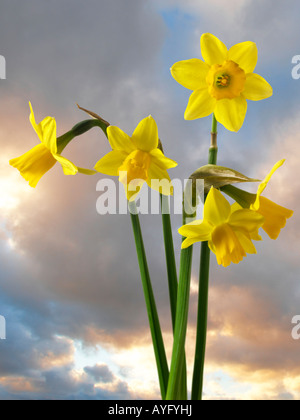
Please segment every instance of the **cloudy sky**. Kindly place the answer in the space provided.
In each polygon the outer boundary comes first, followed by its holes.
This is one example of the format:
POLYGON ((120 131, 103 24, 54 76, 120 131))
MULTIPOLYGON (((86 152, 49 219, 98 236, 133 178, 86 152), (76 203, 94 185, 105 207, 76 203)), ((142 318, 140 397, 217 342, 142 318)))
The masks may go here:
MULTIPOLYGON (((292 318, 300 313, 299 256, 300 125, 299 116, 300 81, 292 78, 292 57, 300 54, 299 0, 211 0, 207 1, 187 0, 87 0, 83 2, 67 0, 2 0, 0 19, 0 54, 6 58, 6 80, 0 80, 0 190, 0 314, 6 318, 6 340, 0 340, 0 399, 150 399, 159 397, 158 381, 129 215, 97 215, 96 204, 99 195, 96 186, 102 175, 65 177, 57 164, 33 190, 8 163, 9 159, 19 156, 37 144, 38 140, 29 122, 29 99, 32 103, 38 122, 48 115, 56 117, 59 136, 86 117, 75 103, 92 110, 130 135, 141 119, 151 114, 157 122, 166 155, 180 163, 170 174, 172 178, 184 179, 206 162, 211 120, 184 121, 183 116, 190 93, 171 78, 169 68, 178 60, 201 57, 200 38, 202 33, 210 32, 222 39, 228 46, 247 40, 257 42, 259 59, 256 71, 268 80, 274 90, 273 98, 249 104, 245 123, 239 133, 232 133, 219 126, 219 164, 235 168, 251 177, 263 178, 278 160, 285 158, 287 163, 274 176, 266 192, 267 197, 296 212, 276 242, 265 237, 257 246, 258 255, 248 257, 240 264, 223 269, 212 259, 209 305, 209 324, 204 393, 206 399, 300 399, 300 342, 292 338, 292 318)), ((168 355, 172 352, 172 337, 160 216, 142 216, 141 220, 152 280, 168 355)), ((95 128, 68 146, 63 154, 80 166, 92 167, 110 149, 103 134, 95 128)), ((194 349, 199 246, 195 246, 187 350, 190 376, 194 349)), ((179 257, 180 239, 177 233, 182 217, 173 215, 173 223, 176 251, 179 257)))

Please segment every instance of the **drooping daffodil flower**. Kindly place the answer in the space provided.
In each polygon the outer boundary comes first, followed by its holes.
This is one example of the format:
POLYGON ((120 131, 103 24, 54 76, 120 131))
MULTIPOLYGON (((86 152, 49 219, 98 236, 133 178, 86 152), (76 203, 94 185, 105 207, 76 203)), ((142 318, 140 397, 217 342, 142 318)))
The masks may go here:
POLYGON ((264 217, 256 212, 248 209, 241 209, 234 211, 232 207, 219 190, 212 187, 208 194, 207 198, 204 205, 203 216, 203 220, 197 220, 183 226, 179 229, 179 233, 186 238, 181 245, 183 249, 187 248, 197 242, 207 241, 211 251, 215 253, 218 264, 226 267, 233 263, 238 264, 247 254, 256 254, 256 249, 251 239, 261 240, 258 231, 264 222, 264 217))
POLYGON ((30 115, 30 121, 39 138, 41 143, 36 146, 18 158, 12 159, 9 161, 10 165, 19 170, 23 178, 27 181, 31 187, 35 188, 38 183, 44 174, 50 170, 58 161, 61 165, 65 175, 74 175, 80 172, 87 175, 92 175, 96 173, 95 171, 77 167, 69 160, 62 156, 58 151, 56 131, 56 123, 55 119, 51 117, 47 117, 38 124, 36 123, 34 114, 31 103, 29 103, 31 112, 30 115))
POLYGON ((111 176, 118 176, 120 181, 124 186, 128 201, 133 201, 136 197, 142 186, 146 182, 149 187, 160 192, 165 195, 171 195, 173 191, 170 177, 166 170, 177 166, 176 162, 166 157, 158 147, 159 145, 158 129, 155 121, 151 115, 141 121, 134 131, 132 137, 123 132, 120 128, 113 126, 107 127, 107 134, 109 142, 113 150, 106 155, 95 165, 95 169, 99 172, 111 176))
POLYGON ((217 121, 231 131, 238 131, 243 125, 247 109, 247 100, 257 101, 270 97, 273 91, 269 83, 260 75, 253 73, 257 63, 258 55, 256 44, 250 41, 237 44, 228 50, 225 44, 212 34, 207 33, 201 36, 201 50, 204 61, 196 58, 175 63, 171 69, 171 74, 178 83, 193 91, 190 97, 185 113, 185 119, 192 120, 204 117, 214 113, 217 121))

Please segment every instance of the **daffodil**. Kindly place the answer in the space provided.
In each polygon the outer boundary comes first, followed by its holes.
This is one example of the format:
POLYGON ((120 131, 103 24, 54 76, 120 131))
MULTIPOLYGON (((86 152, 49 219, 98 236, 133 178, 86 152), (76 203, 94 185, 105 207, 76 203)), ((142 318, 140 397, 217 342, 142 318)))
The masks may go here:
POLYGON ((197 242, 208 241, 209 248, 216 254, 218 264, 222 265, 226 267, 233 263, 239 263, 248 254, 255 254, 256 250, 251 239, 255 238, 257 240, 261 239, 258 234, 258 230, 264 224, 264 219, 262 215, 248 209, 241 209, 234 211, 232 207, 219 190, 212 187, 208 195, 204 205, 203 220, 198 220, 183 226, 179 229, 179 233, 186 238, 182 244, 182 249, 187 248, 197 242))
POLYGON ((61 165, 65 175, 74 175, 80 172, 88 175, 95 174, 95 171, 93 171, 75 166, 71 161, 61 156, 57 149, 56 124, 55 118, 47 117, 38 124, 36 123, 34 113, 30 102, 29 104, 31 112, 30 115, 30 121, 39 138, 41 143, 36 146, 21 156, 17 158, 10 160, 10 165, 19 170, 23 178, 28 181, 30 186, 35 188, 42 176, 54 166, 58 161, 61 165))
POLYGON ((131 137, 115 126, 110 126, 106 129, 109 142, 113 150, 106 155, 96 164, 95 168, 97 171, 110 176, 119 176, 119 181, 124 185, 127 198, 130 201, 134 200, 136 196, 145 182, 152 188, 166 195, 172 195, 172 187, 170 178, 167 172, 167 169, 176 167, 178 163, 166 157, 158 147, 159 141, 157 124, 151 115, 140 122, 131 137))
POLYGON ((272 88, 264 78, 257 74, 253 73, 257 63, 258 55, 256 44, 252 42, 243 42, 235 45, 228 50, 224 43, 212 34, 207 33, 201 36, 201 50, 204 61, 196 58, 175 63, 171 69, 171 74, 178 83, 193 91, 185 112, 185 119, 192 120, 204 117, 214 113, 218 122, 222 124, 229 130, 238 131, 243 124, 247 109, 247 100, 257 101, 270 97, 273 93, 272 88))
POLYGON ((259 186, 256 194, 249 193, 245 191, 232 186, 227 186, 221 189, 237 202, 233 206, 234 211, 243 208, 247 208, 262 215, 265 221, 262 227, 271 239, 277 239, 280 233, 281 229, 285 227, 288 218, 292 217, 293 211, 279 205, 270 200, 262 195, 272 177, 277 170, 284 164, 285 160, 283 159, 275 164, 270 172, 259 186))
POLYGON ((277 239, 280 233, 281 229, 285 227, 287 219, 293 216, 293 211, 281 206, 277 204, 265 197, 261 196, 275 171, 279 168, 284 164, 285 160, 281 160, 275 164, 271 171, 264 180, 259 186, 256 196, 256 200, 250 207, 251 210, 255 211, 264 216, 265 222, 262 227, 271 239, 277 239))

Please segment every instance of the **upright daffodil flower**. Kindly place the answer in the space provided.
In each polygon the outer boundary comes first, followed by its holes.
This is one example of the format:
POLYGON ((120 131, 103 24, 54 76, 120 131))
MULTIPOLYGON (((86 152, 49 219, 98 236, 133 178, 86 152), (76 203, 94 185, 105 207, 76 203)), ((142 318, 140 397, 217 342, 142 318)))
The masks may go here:
POLYGON ((111 176, 119 176, 119 181, 124 185, 127 198, 130 201, 134 200, 144 183, 147 182, 148 186, 160 192, 165 195, 171 195, 173 191, 171 181, 166 169, 177 167, 177 163, 166 157, 158 147, 159 143, 158 131, 156 123, 151 115, 140 122, 131 137, 115 126, 109 126, 107 129, 108 140, 113 150, 106 155, 96 164, 95 169, 99 172, 111 176))
POLYGON ((30 121, 39 138, 41 143, 36 146, 32 149, 19 157, 9 161, 10 165, 19 170, 23 178, 27 181, 31 187, 35 188, 42 176, 54 166, 58 161, 61 165, 65 175, 74 175, 80 172, 88 175, 95 174, 95 171, 76 167, 72 162, 62 156, 57 150, 56 123, 55 119, 51 117, 47 117, 38 124, 36 123, 34 113, 30 102, 29 104, 31 112, 30 117, 30 121))
POLYGON ((182 244, 182 249, 187 248, 197 242, 208 241, 209 248, 216 254, 218 264, 225 267, 229 266, 232 262, 238 264, 246 255, 246 253, 255 254, 256 250, 251 239, 255 238, 257 240, 261 239, 258 234, 259 228, 263 225, 264 221, 263 216, 248 209, 241 209, 234 211, 227 200, 223 196, 220 191, 212 187, 207 197, 204 207, 203 220, 198 220, 183 226, 179 229, 179 233, 186 238, 182 244))
POLYGON ((257 74, 253 73, 257 63, 258 55, 256 44, 252 42, 243 42, 235 45, 228 50, 224 43, 212 34, 207 33, 201 36, 201 50, 204 61, 196 58, 175 63, 171 69, 171 74, 178 83, 193 91, 185 112, 185 119, 192 120, 204 117, 214 113, 217 121, 225 126, 229 131, 238 131, 243 125, 247 109, 247 100, 257 101, 270 97, 273 93, 272 88, 266 80, 257 74))

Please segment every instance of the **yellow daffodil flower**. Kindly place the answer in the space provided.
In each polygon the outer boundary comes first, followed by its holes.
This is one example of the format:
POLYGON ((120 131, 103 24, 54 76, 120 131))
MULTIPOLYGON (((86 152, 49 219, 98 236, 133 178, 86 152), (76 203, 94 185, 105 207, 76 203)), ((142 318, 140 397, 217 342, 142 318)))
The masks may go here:
POLYGON ((218 264, 226 267, 233 263, 238 264, 246 255, 246 253, 255 254, 256 250, 251 240, 255 237, 257 240, 261 239, 258 234, 258 230, 264 224, 264 218, 259 214, 248 209, 240 209, 235 212, 220 191, 212 187, 208 195, 204 205, 203 220, 198 220, 183 226, 179 229, 179 233, 186 238, 182 244, 182 249, 187 248, 197 242, 208 241, 209 248, 216 254, 218 264))
POLYGON ((35 188, 42 176, 54 166, 57 161, 61 164, 65 175, 74 175, 79 172, 89 175, 95 174, 95 171, 77 167, 70 161, 62 156, 57 151, 56 123, 55 119, 51 117, 47 117, 37 125, 31 103, 29 105, 31 110, 30 121, 42 144, 39 144, 29 151, 21 156, 17 158, 10 160, 10 165, 19 170, 23 178, 28 181, 31 187, 35 188))
POLYGON ((171 181, 166 169, 177 167, 177 163, 166 157, 158 147, 159 143, 158 131, 156 123, 151 115, 141 121, 131 137, 115 126, 109 126, 107 129, 108 140, 113 150, 105 156, 96 164, 95 168, 97 171, 110 176, 119 176, 119 181, 124 185, 127 198, 130 201, 134 200, 142 185, 147 182, 148 186, 166 195, 172 194, 171 181))
POLYGON ((264 180, 259 186, 255 202, 250 207, 251 210, 256 211, 260 214, 264 216, 265 222, 262 227, 271 239, 277 239, 280 233, 281 229, 285 227, 287 219, 293 216, 293 211, 283 207, 277 204, 266 198, 261 196, 272 176, 278 168, 279 168, 284 164, 285 160, 282 160, 275 164, 271 171, 264 180))
POLYGON ((201 36, 201 49, 204 60, 192 59, 175 63, 171 69, 171 73, 175 80, 188 89, 193 90, 192 94, 185 112, 185 119, 192 120, 204 117, 214 113, 217 121, 225 126, 229 131, 238 131, 243 125, 247 109, 247 100, 257 101, 270 97, 273 93, 272 88, 266 80, 257 74, 253 73, 257 63, 258 55, 256 44, 252 42, 243 42, 235 45, 228 50, 224 43, 212 34, 207 33, 201 36))

